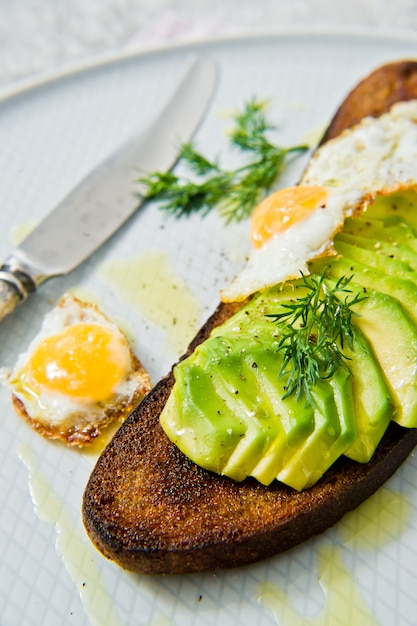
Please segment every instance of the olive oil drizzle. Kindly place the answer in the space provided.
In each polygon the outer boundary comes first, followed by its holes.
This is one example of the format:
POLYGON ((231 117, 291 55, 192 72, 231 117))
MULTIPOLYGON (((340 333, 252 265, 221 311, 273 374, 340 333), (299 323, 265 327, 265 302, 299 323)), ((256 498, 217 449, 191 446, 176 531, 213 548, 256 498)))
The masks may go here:
POLYGON ((271 611, 279 624, 283 626, 331 626, 335 624, 350 626, 378 626, 378 621, 366 604, 358 584, 343 562, 341 553, 336 546, 328 544, 319 549, 317 556, 319 583, 324 593, 324 604, 315 615, 307 616, 300 613, 293 605, 288 591, 273 583, 260 584, 258 588, 258 598, 260 603, 271 611))
POLYGON ((404 493, 385 487, 379 490, 355 510, 348 513, 338 524, 335 530, 336 537, 320 543, 316 553, 317 563, 317 573, 312 575, 313 585, 307 593, 310 605, 314 604, 318 608, 313 611, 300 608, 292 596, 290 586, 268 581, 258 584, 257 591, 260 604, 271 611, 280 626, 332 626, 336 624, 351 626, 378 626, 379 621, 366 602, 354 572, 349 571, 343 557, 349 553, 368 552, 379 552, 391 542, 399 542, 412 523, 412 505, 404 493), (318 584, 323 592, 319 594, 318 584))
POLYGON ((38 469, 38 456, 30 446, 22 446, 19 452, 20 459, 28 470, 29 487, 36 515, 42 520, 55 526, 56 540, 55 548, 74 584, 79 594, 83 607, 93 626, 122 626, 111 594, 104 583, 97 558, 97 554, 91 543, 76 527, 64 502, 54 491, 48 480, 38 469))

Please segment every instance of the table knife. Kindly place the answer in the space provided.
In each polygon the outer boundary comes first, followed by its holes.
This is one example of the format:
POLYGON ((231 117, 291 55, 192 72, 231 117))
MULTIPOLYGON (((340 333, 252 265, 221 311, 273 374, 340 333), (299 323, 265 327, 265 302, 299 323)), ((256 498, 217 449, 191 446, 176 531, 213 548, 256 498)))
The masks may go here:
POLYGON ((105 242, 139 207, 144 202, 146 191, 137 181, 140 176, 156 171, 167 171, 175 165, 180 145, 190 140, 207 110, 216 84, 217 68, 210 59, 198 58, 193 63, 161 112, 146 131, 133 139, 103 162, 80 182, 24 240, 6 259, 0 267, 0 321, 8 315, 45 281, 53 277, 69 274, 105 242))

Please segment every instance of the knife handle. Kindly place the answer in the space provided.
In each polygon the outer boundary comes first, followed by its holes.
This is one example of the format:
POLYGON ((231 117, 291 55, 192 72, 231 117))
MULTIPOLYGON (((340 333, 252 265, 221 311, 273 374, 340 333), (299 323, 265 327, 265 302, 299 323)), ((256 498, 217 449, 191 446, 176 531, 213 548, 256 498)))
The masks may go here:
POLYGON ((15 271, 11 271, 4 266, 0 268, 0 321, 6 317, 20 304, 24 301, 29 293, 34 290, 35 286, 31 279, 25 275, 15 271))

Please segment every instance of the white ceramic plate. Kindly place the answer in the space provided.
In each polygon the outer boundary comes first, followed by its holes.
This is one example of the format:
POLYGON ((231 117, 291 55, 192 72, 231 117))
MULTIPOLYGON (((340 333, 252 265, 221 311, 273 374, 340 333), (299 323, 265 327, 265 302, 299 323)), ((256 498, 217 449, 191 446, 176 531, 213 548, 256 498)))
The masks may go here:
MULTIPOLYGON (((335 624, 403 626, 417 623, 417 512, 416 461, 413 455, 379 493, 327 533, 286 554, 243 569, 190 576, 146 577, 126 573, 94 551, 83 530, 80 513, 82 492, 97 456, 68 449, 42 439, 13 413, 8 392, 0 391, 0 622, 2 626, 59 625, 129 626, 198 625, 286 626, 335 624)), ((213 155, 224 154, 227 164, 238 158, 225 149, 226 114, 253 96, 271 99, 270 118, 278 125, 277 140, 284 145, 293 144, 325 126, 343 96, 366 73, 385 61, 416 56, 417 40, 413 37, 314 33, 294 33, 268 37, 208 43, 117 59, 9 94, 0 103, 0 252, 5 258, 17 235, 41 218, 85 173, 138 129, 144 128, 195 54, 207 54, 218 62, 221 74, 215 100, 196 138, 200 150, 213 155)), ((0 326, 0 365, 12 365, 39 326, 43 315, 66 290, 73 288, 98 302, 106 313, 120 322, 133 339, 137 353, 149 369, 154 381, 166 373, 194 332, 218 303, 218 292, 241 264, 247 247, 246 225, 226 228, 217 216, 178 221, 165 218, 156 206, 147 206, 85 265, 68 278, 51 281, 0 326), (154 298, 141 288, 145 278, 156 284, 162 279, 183 284, 178 291, 200 305, 194 321, 176 336, 170 323, 180 310, 164 311, 160 321, 109 283, 103 268, 116 268, 124 261, 125 287, 137 290, 143 299, 154 298), (142 263, 146 271, 137 273, 135 288, 127 274, 142 263)), ((284 183, 295 182, 303 166, 302 159, 287 172, 284 183)))

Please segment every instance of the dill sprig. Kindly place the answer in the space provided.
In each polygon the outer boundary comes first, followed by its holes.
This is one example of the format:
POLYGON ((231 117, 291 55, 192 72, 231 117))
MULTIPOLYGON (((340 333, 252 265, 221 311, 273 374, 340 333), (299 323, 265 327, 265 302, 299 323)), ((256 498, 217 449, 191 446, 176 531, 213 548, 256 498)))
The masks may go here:
POLYGON ((283 312, 269 315, 280 325, 280 337, 276 351, 283 352, 283 360, 279 375, 287 377, 284 398, 295 393, 298 401, 303 394, 309 404, 314 405, 312 389, 319 379, 326 379, 332 377, 339 366, 349 369, 347 362, 349 358, 343 351, 346 344, 353 350, 355 333, 352 318, 359 315, 350 308, 365 299, 365 295, 359 293, 353 294, 349 286, 353 276, 343 277, 333 284, 326 282, 326 272, 308 278, 302 274, 301 286, 307 289, 305 295, 282 305, 283 312))
POLYGON ((216 207, 225 218, 226 222, 239 221, 250 215, 265 194, 282 173, 291 155, 300 154, 309 148, 305 144, 283 149, 270 142, 267 135, 274 128, 267 120, 265 114, 266 103, 255 99, 246 103, 242 112, 236 114, 233 127, 229 135, 231 146, 247 154, 250 158, 240 167, 228 170, 222 168, 218 160, 210 160, 200 153, 191 141, 181 146, 178 163, 183 164, 194 176, 177 175, 172 172, 155 172, 139 179, 146 189, 146 198, 160 201, 162 209, 178 217, 198 213, 205 215, 216 207))

